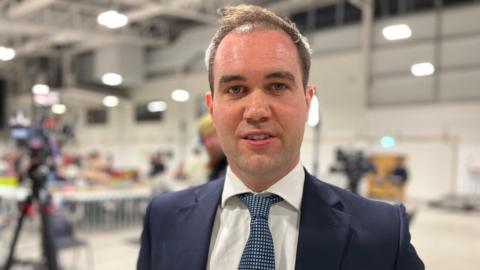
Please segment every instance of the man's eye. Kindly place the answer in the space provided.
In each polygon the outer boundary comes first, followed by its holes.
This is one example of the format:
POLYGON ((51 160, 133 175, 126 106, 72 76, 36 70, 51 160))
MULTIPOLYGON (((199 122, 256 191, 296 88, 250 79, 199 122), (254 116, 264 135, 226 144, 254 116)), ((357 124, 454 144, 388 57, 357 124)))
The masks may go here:
POLYGON ((281 83, 275 83, 271 85, 271 89, 275 91, 280 91, 285 89, 288 87, 285 84, 281 83))
POLYGON ((234 95, 242 93, 243 89, 243 87, 239 86, 235 86, 228 88, 228 93, 230 94, 234 94, 234 95))

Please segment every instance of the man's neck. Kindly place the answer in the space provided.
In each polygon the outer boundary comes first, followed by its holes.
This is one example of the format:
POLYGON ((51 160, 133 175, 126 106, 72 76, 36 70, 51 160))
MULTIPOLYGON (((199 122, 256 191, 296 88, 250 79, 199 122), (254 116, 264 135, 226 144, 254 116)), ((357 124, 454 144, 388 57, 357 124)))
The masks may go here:
POLYGON ((292 171, 297 165, 299 161, 297 161, 294 165, 290 167, 286 170, 272 170, 272 173, 258 174, 248 174, 237 171, 235 168, 231 167, 232 172, 236 175, 239 180, 243 182, 245 186, 254 192, 258 193, 266 190, 282 179, 292 171))

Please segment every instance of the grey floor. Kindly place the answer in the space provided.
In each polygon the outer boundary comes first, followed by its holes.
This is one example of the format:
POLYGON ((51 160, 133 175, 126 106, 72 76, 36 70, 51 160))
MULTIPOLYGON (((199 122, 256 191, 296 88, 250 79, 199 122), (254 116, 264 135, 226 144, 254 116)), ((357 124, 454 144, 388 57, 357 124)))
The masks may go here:
POLYGON ((418 214, 414 219, 411 227, 412 241, 421 257, 426 265, 426 269, 433 270, 471 270, 480 269, 480 213, 475 213, 455 212, 431 208, 424 206, 419 208, 418 214))
MULTIPOLYGON (((475 214, 434 209, 420 204, 409 207, 417 209, 411 228, 412 241, 426 265, 426 269, 433 270, 472 270, 479 269, 480 261, 480 213, 475 214)), ((113 233, 102 233, 79 235, 90 243, 94 254, 94 269, 100 270, 135 269, 136 260, 138 253, 138 245, 133 242, 139 235, 142 228, 136 228, 113 233)), ((83 250, 78 250, 76 254, 71 251, 62 252, 60 258, 66 269, 72 269, 72 264, 79 264, 76 269, 90 269, 86 264, 87 259, 86 254, 83 250), (78 256, 78 263, 73 262, 74 255, 78 256)), ((21 248, 23 252, 23 257, 34 257, 38 255, 37 236, 33 233, 25 233, 21 240, 21 248)), ((4 260, 8 236, 4 235, 1 240, 0 261, 4 260)))

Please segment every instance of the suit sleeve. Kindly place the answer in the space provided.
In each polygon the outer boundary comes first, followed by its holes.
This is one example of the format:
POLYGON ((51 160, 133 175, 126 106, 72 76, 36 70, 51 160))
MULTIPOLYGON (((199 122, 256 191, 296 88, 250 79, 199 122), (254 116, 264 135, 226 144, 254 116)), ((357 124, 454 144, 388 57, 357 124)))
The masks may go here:
POLYGON ((395 270, 424 270, 425 266, 417 254, 415 249, 411 243, 411 238, 409 230, 409 226, 407 217, 405 209, 403 205, 398 205, 397 208, 399 212, 400 226, 399 245, 396 266, 395 270))
POLYGON ((137 262, 137 270, 150 270, 151 268, 151 247, 150 224, 150 214, 151 204, 153 203, 150 203, 146 211, 144 221, 144 226, 143 231, 141 237, 141 245, 139 254, 137 262))

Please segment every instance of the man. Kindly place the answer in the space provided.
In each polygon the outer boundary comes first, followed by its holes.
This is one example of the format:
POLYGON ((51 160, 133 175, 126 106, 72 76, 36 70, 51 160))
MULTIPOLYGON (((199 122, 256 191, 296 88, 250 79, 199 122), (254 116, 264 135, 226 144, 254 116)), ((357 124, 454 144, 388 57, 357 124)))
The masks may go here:
POLYGON ((305 269, 382 270, 391 269, 404 270, 425 269, 410 242, 410 237, 403 207, 370 201, 320 181, 304 170, 300 162, 300 150, 309 105, 314 92, 314 86, 307 86, 310 63, 310 51, 307 43, 293 24, 262 8, 242 5, 221 10, 220 27, 213 39, 206 56, 211 91, 206 96, 207 104, 229 164, 225 178, 200 187, 172 194, 167 194, 154 199, 147 210, 137 269, 305 269))
POLYGON ((208 170, 208 180, 210 181, 218 179, 226 174, 227 160, 219 141, 218 134, 217 134, 210 115, 208 114, 200 118, 199 129, 200 137, 202 144, 205 148, 208 155, 208 162, 207 166, 208 170))
POLYGON ((216 180, 226 175, 227 160, 219 141, 219 139, 214 126, 210 115, 206 113, 198 122, 198 130, 201 143, 207 154, 206 158, 202 155, 199 148, 195 147, 194 151, 189 155, 184 163, 180 164, 176 170, 174 177, 188 180, 188 184, 192 185, 198 185, 203 184, 208 181, 216 180))

